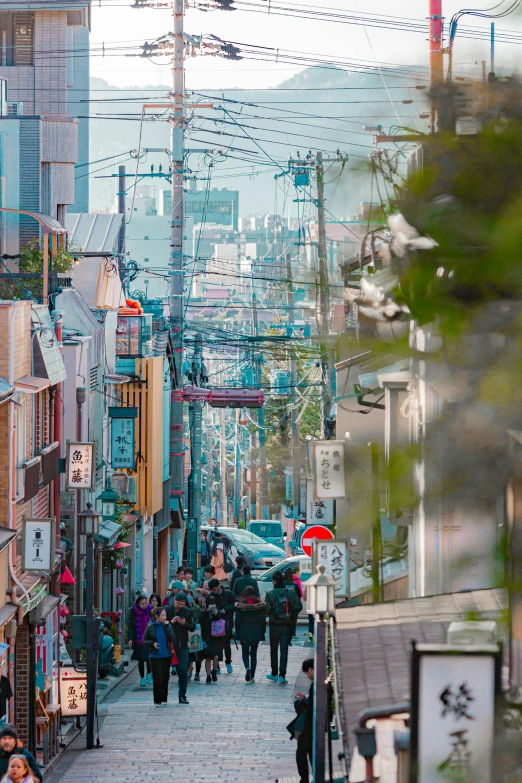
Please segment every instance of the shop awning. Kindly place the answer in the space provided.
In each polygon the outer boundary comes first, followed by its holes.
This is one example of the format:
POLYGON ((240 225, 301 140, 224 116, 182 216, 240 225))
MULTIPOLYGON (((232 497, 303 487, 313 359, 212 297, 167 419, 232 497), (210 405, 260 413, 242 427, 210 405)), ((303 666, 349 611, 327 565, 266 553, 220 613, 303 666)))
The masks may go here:
POLYGON ((121 525, 111 521, 105 521, 100 525, 98 533, 95 538, 98 542, 106 546, 110 546, 115 543, 122 529, 121 525))
POLYGON ((4 626, 8 622, 14 617, 17 612, 18 607, 11 603, 6 603, 0 609, 0 627, 4 626))
POLYGON ((49 379, 26 375, 14 381, 14 386, 16 391, 26 393, 35 394, 48 388, 51 384, 49 379))
POLYGON ((43 623, 51 613, 60 603, 60 597, 45 595, 35 608, 31 610, 29 617, 31 623, 37 625, 43 623))
POLYGON ((10 528, 0 527, 0 552, 4 550, 8 545, 17 535, 17 531, 10 528))

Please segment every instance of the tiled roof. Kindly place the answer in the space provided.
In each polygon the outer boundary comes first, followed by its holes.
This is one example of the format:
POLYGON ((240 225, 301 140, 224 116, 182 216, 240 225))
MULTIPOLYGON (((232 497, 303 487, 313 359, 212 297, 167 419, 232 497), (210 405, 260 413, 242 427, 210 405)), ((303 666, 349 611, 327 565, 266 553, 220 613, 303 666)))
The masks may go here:
POLYGON ((445 643, 447 630, 452 621, 464 619, 497 620, 500 636, 504 632, 502 612, 507 608, 507 593, 501 589, 489 589, 390 602, 375 605, 371 604, 336 610, 337 636, 346 730, 351 745, 353 745, 353 731, 359 715, 363 710, 399 703, 409 699, 410 681, 410 653, 412 640, 427 643, 445 643))

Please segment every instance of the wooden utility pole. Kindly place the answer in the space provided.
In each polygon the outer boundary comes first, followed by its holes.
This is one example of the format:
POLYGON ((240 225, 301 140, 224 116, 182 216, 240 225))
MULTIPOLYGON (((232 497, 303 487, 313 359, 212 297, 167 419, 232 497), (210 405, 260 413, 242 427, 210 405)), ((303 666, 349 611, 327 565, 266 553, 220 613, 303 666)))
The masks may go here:
MULTIPOLYGON (((300 442, 297 403, 297 363, 295 351, 293 344, 290 350, 290 387, 289 392, 291 411, 291 452, 293 517, 294 521, 298 519, 299 513, 300 471, 300 442)), ((286 260, 287 295, 288 315, 288 322, 291 328, 290 338, 294 338, 293 327, 295 319, 294 314, 294 299, 292 273, 292 264, 288 254, 286 260)))
POLYGON ((329 353, 327 340, 329 333, 329 315, 330 307, 328 281, 328 273, 326 239, 324 184, 324 170, 322 152, 318 151, 316 157, 317 196, 318 244, 319 323, 322 388, 321 405, 321 412, 323 436, 327 437, 326 421, 329 415, 331 404, 331 387, 329 353))

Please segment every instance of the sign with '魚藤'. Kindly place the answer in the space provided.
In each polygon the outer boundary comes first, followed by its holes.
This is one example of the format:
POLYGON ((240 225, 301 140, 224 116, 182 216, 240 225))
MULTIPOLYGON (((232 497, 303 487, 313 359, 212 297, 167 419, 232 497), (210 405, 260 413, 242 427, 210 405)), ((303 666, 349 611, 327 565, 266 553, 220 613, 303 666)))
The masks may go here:
POLYGON ((66 469, 66 475, 67 489, 93 489, 95 482, 96 471, 95 456, 95 444, 91 442, 78 443, 68 442, 67 446, 66 469))

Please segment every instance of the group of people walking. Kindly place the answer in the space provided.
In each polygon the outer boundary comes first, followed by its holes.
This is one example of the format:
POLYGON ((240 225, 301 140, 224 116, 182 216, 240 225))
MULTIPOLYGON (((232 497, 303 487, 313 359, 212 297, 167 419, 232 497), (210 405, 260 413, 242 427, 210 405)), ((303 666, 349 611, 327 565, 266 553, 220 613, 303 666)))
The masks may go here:
POLYGON ((269 624, 271 670, 267 679, 286 685, 288 649, 295 634, 298 615, 302 608, 302 586, 298 574, 289 569, 285 573, 277 572, 273 574, 273 589, 267 593, 265 600, 260 599, 258 581, 252 577, 250 568, 241 556, 236 557, 235 568, 226 570, 222 550, 216 548, 209 564, 205 566, 203 578, 197 584, 191 567, 179 567, 164 600, 159 594, 139 595, 130 611, 128 621, 128 641, 132 651, 132 659, 138 662, 141 686, 153 685, 154 704, 159 707, 168 702, 168 685, 171 674, 178 677, 178 698, 180 704, 187 704, 187 685, 190 680, 200 681, 203 664, 207 685, 215 684, 221 671, 220 665, 223 661, 229 674, 233 672, 231 642, 240 643, 246 684, 255 684, 258 646, 266 637, 267 619, 269 624))

